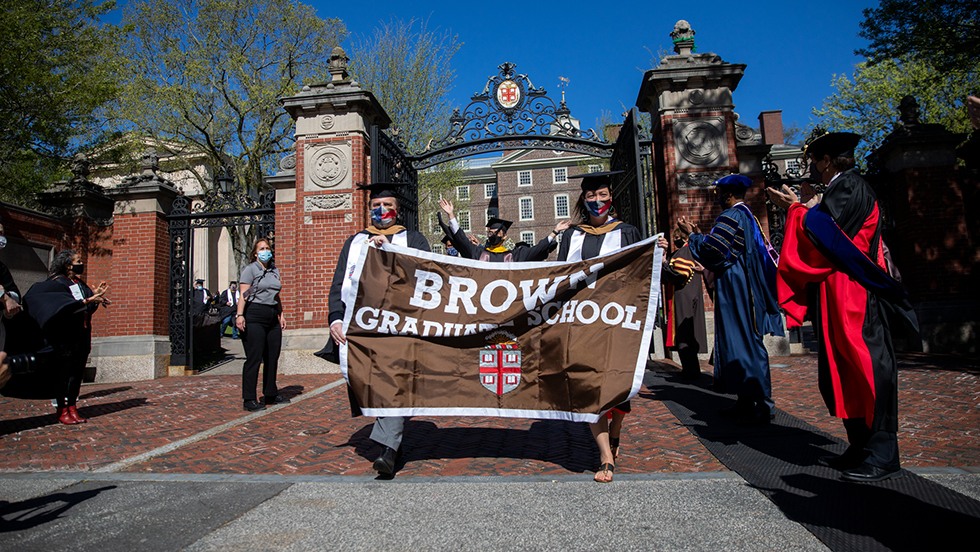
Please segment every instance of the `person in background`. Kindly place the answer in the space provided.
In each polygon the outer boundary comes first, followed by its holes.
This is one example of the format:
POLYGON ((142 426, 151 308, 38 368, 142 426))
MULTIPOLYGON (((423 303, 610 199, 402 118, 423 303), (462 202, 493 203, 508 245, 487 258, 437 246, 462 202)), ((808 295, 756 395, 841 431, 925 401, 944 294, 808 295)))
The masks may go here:
POLYGON ((237 313, 237 307, 240 297, 240 293, 238 289, 238 283, 235 281, 231 281, 228 288, 221 293, 220 298, 220 302, 226 308, 232 309, 222 320, 220 327, 220 336, 224 337, 226 329, 230 324, 232 328, 232 339, 239 339, 239 333, 237 325, 235 322, 235 316, 237 313))
POLYGON ((769 424, 775 414, 768 353, 763 338, 766 334, 784 336, 783 324, 776 298, 775 283, 776 260, 771 257, 769 245, 756 218, 744 202, 745 196, 753 181, 744 175, 732 174, 714 182, 715 198, 724 208, 708 235, 702 234, 697 227, 685 217, 679 217, 678 226, 688 237, 692 258, 715 274, 714 318, 715 330, 714 361, 716 386, 722 391, 737 394, 736 406, 723 412, 744 424, 769 424))
POLYGON ((282 345, 282 331, 287 327, 280 297, 282 283, 280 271, 275 265, 273 249, 269 239, 260 238, 254 244, 249 257, 252 262, 244 267, 240 275, 239 284, 242 299, 238 303, 235 317, 237 329, 242 337, 246 359, 243 366, 242 385, 243 409, 250 412, 264 410, 266 405, 289 403, 290 399, 280 394, 276 383, 279 359, 282 345), (263 367, 263 401, 258 403, 256 390, 260 363, 263 367))
MULTIPOLYGON (((577 202, 578 223, 567 228, 562 235, 558 256, 559 261, 579 261, 610 253, 621 248, 640 241, 641 235, 637 228, 618 219, 612 196, 612 176, 623 171, 589 173, 568 177, 582 179, 581 186, 582 192, 577 202)), ((594 476, 596 482, 607 483, 612 481, 619 450, 623 421, 631 406, 628 400, 614 408, 590 426, 600 454, 600 466, 594 476)))
POLYGON ((693 259, 687 240, 687 234, 678 227, 673 230, 672 237, 674 250, 665 261, 663 272, 663 280, 665 284, 665 308, 666 312, 665 341, 666 347, 677 351, 682 367, 682 379, 697 380, 701 373, 698 353, 707 352, 707 343, 702 280, 703 266, 693 259))
POLYGON ((439 205, 450 221, 443 225, 441 215, 439 221, 446 235, 450 237, 454 247, 461 257, 490 262, 518 262, 546 260, 550 252, 554 247, 557 236, 569 227, 569 221, 565 220, 558 223, 550 234, 532 246, 520 242, 512 248, 506 248, 507 233, 513 222, 496 217, 491 217, 486 224, 487 243, 483 245, 473 244, 461 228, 454 214, 454 207, 447 199, 440 198, 439 205))

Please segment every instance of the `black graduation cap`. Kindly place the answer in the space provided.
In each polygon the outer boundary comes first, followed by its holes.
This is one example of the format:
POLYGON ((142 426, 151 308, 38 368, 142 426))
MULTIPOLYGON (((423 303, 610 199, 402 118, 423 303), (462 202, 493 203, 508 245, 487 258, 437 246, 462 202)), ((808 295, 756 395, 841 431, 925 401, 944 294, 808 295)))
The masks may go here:
POLYGON ((506 233, 509 229, 509 228, 513 223, 510 221, 496 217, 491 217, 486 224, 486 228, 491 229, 499 229, 506 233))
POLYGON ((195 279, 194 283, 202 283, 202 284, 206 281, 203 279, 195 279))
POLYGON ((752 186, 753 182, 749 177, 739 174, 732 174, 719 179, 714 182, 714 187, 731 189, 746 190, 752 186))
POLYGON ((366 184, 359 184, 357 189, 365 190, 369 190, 369 199, 389 197, 398 197, 398 189, 406 184, 402 183, 386 182, 378 182, 380 183, 366 184))
POLYGON ((804 157, 810 156, 821 157, 828 155, 833 158, 853 151, 861 139, 861 135, 849 132, 827 132, 816 137, 812 136, 807 141, 803 149, 804 157))
POLYGON ((578 178, 582 179, 581 187, 583 191, 595 191, 601 188, 612 188, 612 176, 623 173, 624 171, 615 170, 617 171, 596 172, 573 175, 569 177, 573 179, 578 178))

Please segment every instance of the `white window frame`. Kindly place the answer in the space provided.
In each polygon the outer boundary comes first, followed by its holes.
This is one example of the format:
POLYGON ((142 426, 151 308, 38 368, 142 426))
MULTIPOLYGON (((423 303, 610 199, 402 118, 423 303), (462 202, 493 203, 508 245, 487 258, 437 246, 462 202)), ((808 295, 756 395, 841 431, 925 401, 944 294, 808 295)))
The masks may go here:
POLYGON ((484 195, 485 199, 490 199, 496 195, 497 189, 497 185, 496 181, 491 183, 484 183, 484 195))
POLYGON ((596 164, 589 164, 587 168, 587 172, 590 173, 602 172, 602 165, 596 164))
POLYGON ((568 172, 567 167, 553 167, 553 184, 568 184, 568 172), (559 177, 559 173, 561 173, 561 178, 559 177))
POLYGON ((470 191, 468 185, 461 185, 456 187, 456 199, 460 201, 470 201, 470 191))
POLYGON ((465 232, 471 232, 471 221, 470 210, 465 210, 467 211, 462 211, 456 214, 456 217, 461 229, 465 232))
POLYGON ((520 235, 520 241, 533 245, 535 242, 536 244, 535 236, 533 231, 521 231, 519 237, 520 235))
POLYGON ((518 199, 520 221, 534 221, 534 200, 533 196, 525 196, 518 199), (530 208, 530 217, 524 217, 524 209, 525 199, 528 203, 530 208))
POLYGON ((570 199, 568 194, 556 194, 554 197, 555 219, 563 219, 570 218, 570 199), (565 213, 566 214, 562 215, 559 208, 559 198, 564 198, 565 202, 565 213))
POLYGON ((530 170, 523 170, 518 172, 518 187, 529 187, 533 185, 533 172, 530 170), (527 177, 527 184, 523 183, 523 177, 525 174, 527 177))

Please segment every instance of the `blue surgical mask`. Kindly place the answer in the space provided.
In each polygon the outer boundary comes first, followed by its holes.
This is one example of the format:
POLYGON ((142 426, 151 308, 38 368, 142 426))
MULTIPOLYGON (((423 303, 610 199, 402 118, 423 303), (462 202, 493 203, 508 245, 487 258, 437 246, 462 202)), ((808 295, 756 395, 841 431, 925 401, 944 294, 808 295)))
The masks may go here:
POLYGON ((456 256, 458 255, 458 251, 453 247, 449 247, 447 250, 447 254, 451 256, 456 256))
POLYGON ((272 251, 268 250, 262 250, 257 253, 257 259, 263 263, 267 263, 268 261, 272 259, 273 255, 272 251))

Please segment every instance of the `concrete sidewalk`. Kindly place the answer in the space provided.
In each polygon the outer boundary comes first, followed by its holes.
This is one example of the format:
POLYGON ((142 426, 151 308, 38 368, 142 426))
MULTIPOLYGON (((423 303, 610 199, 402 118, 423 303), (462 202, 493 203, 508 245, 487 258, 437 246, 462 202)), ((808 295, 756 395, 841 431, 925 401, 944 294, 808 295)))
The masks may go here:
MULTIPOLYGON (((615 481, 609 486, 591 482, 598 457, 587 426, 558 422, 480 418, 414 418, 408 424, 400 473, 391 481, 376 481, 370 463, 377 451, 367 438, 372 419, 349 417, 345 388, 336 374, 281 376, 280 387, 294 402, 252 414, 241 411, 240 376, 215 372, 206 375, 121 384, 86 385, 79 410, 91 423, 76 427, 55 424, 47 401, 0 400, 0 549, 155 550, 312 550, 563 549, 582 550, 826 549, 826 544, 718 460, 657 398, 666 390, 642 389, 627 422, 615 481)), ((920 355, 902 357, 900 450, 905 468, 980 500, 980 369, 964 359, 920 355)), ((774 394, 779 408, 794 419, 805 421, 831 439, 844 437, 839 421, 828 417, 815 388, 815 357, 773 358, 774 394)), ((671 364, 651 362, 649 369, 670 381, 677 368, 671 364)), ((711 386, 707 373, 698 385, 711 386)), ((882 537, 882 547, 897 547, 882 537)))

